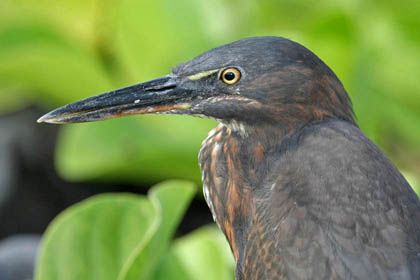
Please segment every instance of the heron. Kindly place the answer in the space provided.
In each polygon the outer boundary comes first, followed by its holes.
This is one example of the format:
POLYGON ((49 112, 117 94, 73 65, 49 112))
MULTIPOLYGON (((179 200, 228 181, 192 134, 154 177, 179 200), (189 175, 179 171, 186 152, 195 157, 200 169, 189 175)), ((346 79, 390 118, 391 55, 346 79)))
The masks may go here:
POLYGON ((171 73, 160 78, 105 93, 66 105, 50 112, 40 118, 38 122, 59 123, 89 122, 130 115, 145 114, 178 114, 210 118, 220 122, 203 142, 199 156, 205 198, 216 222, 228 240, 236 263, 235 279, 420 279, 420 200, 409 184, 391 161, 358 127, 349 97, 343 85, 331 69, 311 51, 297 42, 281 37, 252 37, 215 48, 173 68, 171 73))

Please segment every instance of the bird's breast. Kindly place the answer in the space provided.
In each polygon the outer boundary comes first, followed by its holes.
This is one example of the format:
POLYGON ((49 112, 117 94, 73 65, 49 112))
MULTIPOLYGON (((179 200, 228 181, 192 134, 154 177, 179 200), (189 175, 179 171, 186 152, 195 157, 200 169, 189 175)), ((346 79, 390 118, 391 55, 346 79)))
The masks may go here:
POLYGON ((211 210, 214 219, 226 236, 229 242, 237 262, 240 260, 243 249, 247 236, 247 231, 253 217, 252 213, 254 208, 252 198, 252 191, 247 180, 247 172, 242 160, 241 153, 241 145, 230 129, 221 124, 211 131, 208 136, 203 142, 199 157, 205 198, 211 210))

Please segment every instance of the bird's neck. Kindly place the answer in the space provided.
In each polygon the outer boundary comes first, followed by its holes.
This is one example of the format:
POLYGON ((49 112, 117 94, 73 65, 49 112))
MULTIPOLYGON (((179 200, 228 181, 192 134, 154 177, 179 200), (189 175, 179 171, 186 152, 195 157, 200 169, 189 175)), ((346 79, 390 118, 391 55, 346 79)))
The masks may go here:
POLYGON ((232 122, 228 124, 221 124, 211 131, 201 147, 199 159, 202 175, 205 198, 211 210, 214 219, 225 234, 235 256, 236 262, 240 263, 248 235, 248 229, 252 223, 254 209, 253 192, 264 180, 263 176, 269 172, 270 167, 268 161, 270 152, 290 130, 275 126, 250 127, 245 124, 232 122))

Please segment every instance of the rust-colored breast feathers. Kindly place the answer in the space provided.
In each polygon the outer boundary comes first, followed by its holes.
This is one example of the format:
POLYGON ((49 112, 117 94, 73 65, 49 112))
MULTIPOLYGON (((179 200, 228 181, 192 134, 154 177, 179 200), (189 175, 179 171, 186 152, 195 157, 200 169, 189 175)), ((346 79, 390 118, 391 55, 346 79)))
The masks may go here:
MULTIPOLYGON (((225 234, 229 242, 237 262, 241 257, 241 249, 243 249, 248 227, 251 221, 253 205, 252 200, 251 190, 247 184, 240 159, 240 144, 232 133, 229 128, 221 124, 209 133, 209 135, 204 141, 200 153, 199 159, 202 172, 203 185, 205 197, 213 215, 214 219, 225 234)), ((256 149, 256 156, 259 156, 260 151, 256 149)))

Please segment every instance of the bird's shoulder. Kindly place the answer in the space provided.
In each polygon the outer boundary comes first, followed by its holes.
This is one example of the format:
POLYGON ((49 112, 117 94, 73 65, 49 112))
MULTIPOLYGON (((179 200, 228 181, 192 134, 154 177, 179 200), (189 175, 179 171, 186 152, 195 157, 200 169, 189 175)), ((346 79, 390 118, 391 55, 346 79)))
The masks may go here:
POLYGON ((316 123, 299 130, 282 142, 273 153, 277 157, 276 164, 268 176, 263 188, 256 190, 257 227, 250 234, 248 251, 265 249, 268 255, 277 257, 261 261, 278 267, 279 274, 292 279, 310 279, 322 277, 337 279, 411 279, 420 270, 420 203, 417 196, 397 169, 378 147, 362 133, 358 127, 348 122, 335 120, 316 123))
MULTIPOLYGON (((393 203, 410 202, 419 207, 419 200, 411 187, 396 167, 388 158, 357 126, 347 121, 333 120, 327 120, 312 124, 297 131, 280 142, 273 154, 276 158, 276 164, 270 175, 272 181, 284 185, 281 174, 288 174, 287 177, 309 187, 315 191, 321 190, 328 191, 341 191, 345 194, 352 193, 348 190, 359 191, 367 196, 360 197, 364 199, 380 199, 385 197, 372 197, 368 195, 399 196, 403 201, 395 201, 393 203)), ((315 197, 316 193, 309 193, 311 195, 315 197)))

